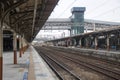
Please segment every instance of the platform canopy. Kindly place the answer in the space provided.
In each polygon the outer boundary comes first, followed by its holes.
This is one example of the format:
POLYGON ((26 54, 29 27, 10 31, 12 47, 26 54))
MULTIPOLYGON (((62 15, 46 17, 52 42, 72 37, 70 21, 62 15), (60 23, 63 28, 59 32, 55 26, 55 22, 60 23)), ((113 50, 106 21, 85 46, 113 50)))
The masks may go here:
POLYGON ((1 25, 3 29, 4 27, 4 29, 9 28, 16 32, 17 33, 23 36, 24 36, 25 39, 29 42, 31 42, 35 37, 46 21, 50 15, 56 5, 59 0, 1 0, 0 3, 0 18, 1 24, 5 25, 4 24, 9 25, 6 27, 1 25))

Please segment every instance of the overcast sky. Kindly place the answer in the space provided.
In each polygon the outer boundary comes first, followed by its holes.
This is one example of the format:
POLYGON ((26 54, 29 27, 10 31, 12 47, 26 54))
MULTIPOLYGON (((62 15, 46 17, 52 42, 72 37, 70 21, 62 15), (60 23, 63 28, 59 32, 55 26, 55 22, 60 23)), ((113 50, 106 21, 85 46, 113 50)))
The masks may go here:
MULTIPOLYGON (((49 18, 68 18, 72 15, 71 12, 71 8, 74 7, 86 7, 85 15, 85 19, 92 19, 96 20, 109 21, 116 22, 120 22, 120 0, 59 0, 58 5, 57 5, 49 18)), ((50 31, 44 32, 46 31, 39 31, 41 32, 37 35, 40 37, 59 37, 63 36, 63 34, 64 32, 66 37, 69 33, 66 31, 61 31, 53 32, 55 31, 48 32, 50 31)))
POLYGON ((71 8, 74 7, 86 7, 85 15, 85 19, 91 19, 100 20, 107 21, 120 22, 120 0, 59 0, 58 4, 55 8, 50 17, 51 18, 69 18, 71 15, 71 8))

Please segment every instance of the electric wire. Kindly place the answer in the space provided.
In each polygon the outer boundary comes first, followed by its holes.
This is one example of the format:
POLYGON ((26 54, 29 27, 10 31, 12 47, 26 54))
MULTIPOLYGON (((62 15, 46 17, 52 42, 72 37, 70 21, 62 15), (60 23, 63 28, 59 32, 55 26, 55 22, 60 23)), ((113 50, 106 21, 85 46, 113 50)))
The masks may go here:
POLYGON ((90 14, 94 11, 99 9, 97 8, 99 8, 103 7, 107 2, 107 5, 110 1, 108 3, 108 0, 106 0, 106 1, 94 8, 85 14, 90 14))
POLYGON ((72 6, 77 0, 74 0, 69 6, 68 4, 68 7, 59 15, 57 16, 60 17, 72 6))

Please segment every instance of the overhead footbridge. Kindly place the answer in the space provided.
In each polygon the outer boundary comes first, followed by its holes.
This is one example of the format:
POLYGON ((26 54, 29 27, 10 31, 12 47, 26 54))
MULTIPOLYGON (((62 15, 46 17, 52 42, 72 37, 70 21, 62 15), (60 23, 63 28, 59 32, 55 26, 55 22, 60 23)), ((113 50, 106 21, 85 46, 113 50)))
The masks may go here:
POLYGON ((10 46, 8 47, 13 47, 14 53, 14 64, 17 64, 17 59, 16 55, 17 47, 17 41, 19 44, 20 55, 21 57, 21 52, 24 52, 28 45, 28 43, 32 42, 35 37, 46 21, 50 15, 56 5, 59 0, 1 0, 0 3, 0 80, 4 79, 2 77, 3 70, 2 66, 3 62, 3 45, 4 43, 4 47, 10 46), (12 44, 13 42, 13 46, 11 46, 12 44))
MULTIPOLYGON (((71 28, 74 24, 75 25, 71 20, 71 18, 50 18, 52 19, 48 19, 42 28, 42 30, 71 30, 71 28)), ((88 19, 84 19, 84 25, 83 23, 84 27, 84 30, 89 31, 97 31, 102 30, 105 29, 103 30, 111 28, 116 28, 120 26, 120 23, 116 22, 103 21, 97 20, 88 19)), ((82 24, 77 24, 80 25, 82 24)))

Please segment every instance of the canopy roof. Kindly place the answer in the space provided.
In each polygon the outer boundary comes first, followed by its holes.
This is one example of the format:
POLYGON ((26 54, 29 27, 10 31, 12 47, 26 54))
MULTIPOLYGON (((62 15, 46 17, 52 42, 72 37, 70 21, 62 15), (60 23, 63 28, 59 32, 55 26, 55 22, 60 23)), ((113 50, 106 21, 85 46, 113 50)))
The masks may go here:
MULTIPOLYGON (((31 42, 35 37, 46 21, 50 15, 56 5, 59 0, 1 0, 0 3, 0 20, 1 22, 6 24, 17 33, 23 36, 24 36, 25 39, 29 42, 31 42)), ((6 26, 5 28, 7 28, 6 26)))

